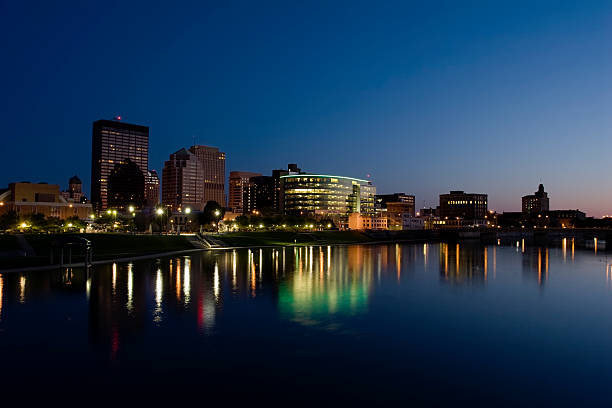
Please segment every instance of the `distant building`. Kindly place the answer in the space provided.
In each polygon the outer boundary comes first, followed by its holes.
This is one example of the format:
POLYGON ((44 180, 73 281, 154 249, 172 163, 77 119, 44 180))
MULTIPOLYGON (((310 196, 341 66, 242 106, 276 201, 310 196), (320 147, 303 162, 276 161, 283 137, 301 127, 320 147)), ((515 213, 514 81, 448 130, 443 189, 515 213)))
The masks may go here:
POLYGON ((388 204, 393 204, 394 209, 400 212, 410 214, 413 218, 415 215, 415 195, 408 195, 404 193, 393 193, 395 194, 376 195, 375 201, 377 208, 386 209, 389 211, 388 204))
POLYGON ((228 207, 233 211, 231 212, 242 214, 243 210, 243 196, 245 189, 248 185, 250 177, 262 176, 260 173, 241 171, 231 171, 229 178, 229 194, 228 207))
POLYGON ((530 212, 506 212, 497 215, 497 223, 500 227, 521 229, 526 228, 572 228, 585 225, 586 214, 579 210, 552 210, 554 211, 530 212))
POLYGON ((168 207, 173 211, 177 211, 184 207, 188 207, 192 210, 199 211, 203 210, 205 203, 204 199, 203 178, 203 169, 198 158, 191 152, 184 148, 172 154, 169 159, 165 163, 162 172, 162 204, 168 207))
POLYGON ((225 169, 226 155, 224 152, 220 152, 218 148, 200 145, 195 145, 188 150, 198 158, 200 162, 203 186, 203 202, 214 201, 218 203, 221 207, 226 207, 225 184, 225 169))
POLYGON ((539 184, 538 190, 532 195, 527 195, 522 197, 522 213, 537 213, 549 210, 549 200, 547 192, 545 192, 543 184, 539 184))
POLYGON ((78 203, 87 203, 87 198, 82 192, 82 183, 80 179, 75 175, 69 179, 68 186, 68 190, 62 191, 61 194, 67 202, 78 203))
POLYGON ((377 188, 369 181, 348 177, 327 175, 309 174, 299 174, 281 176, 283 195, 283 206, 285 214, 311 216, 321 218, 331 218, 346 221, 350 213, 359 213, 363 215, 375 215, 374 200, 377 188))
POLYGON ((419 210, 418 216, 422 217, 431 218, 438 217, 439 212, 439 208, 440 207, 436 208, 428 207, 430 208, 423 208, 419 210))
POLYGON ((441 194, 439 210, 440 224, 447 226, 456 226, 461 227, 473 225, 486 225, 485 216, 487 213, 487 206, 488 196, 484 194, 466 193, 463 191, 452 191, 448 194, 441 194))
POLYGON ((92 205, 75 202, 69 202, 61 195, 59 185, 55 185, 44 183, 17 182, 9 184, 8 189, 4 190, 0 195, 0 215, 10 211, 14 211, 20 216, 39 213, 47 217, 53 217, 64 219, 75 216, 81 219, 85 219, 91 216, 92 212, 92 205))
POLYGON ((407 214, 403 214, 402 219, 402 230, 421 230, 425 228, 425 218, 412 217, 407 214))
MULTIPOLYGON (((108 209, 109 179, 111 174, 117 165, 125 164, 128 159, 132 161, 142 173, 146 174, 148 167, 149 127, 108 120, 99 120, 93 123, 92 148, 91 199, 93 206, 96 211, 108 209)), ((142 190, 132 192, 136 196, 144 196, 144 184, 135 187, 142 190)))
POLYGON ((353 230, 388 230, 388 218, 383 215, 363 215, 359 213, 351 213, 348 217, 348 229, 353 230))
POLYGON ((145 177, 145 206, 150 208, 154 207, 159 204, 160 188, 160 182, 159 177, 156 170, 149 170, 145 177))
POLYGON ((261 213, 262 211, 269 210, 274 211, 274 179, 270 176, 256 176, 250 178, 243 191, 243 213, 246 214, 257 212, 261 213))

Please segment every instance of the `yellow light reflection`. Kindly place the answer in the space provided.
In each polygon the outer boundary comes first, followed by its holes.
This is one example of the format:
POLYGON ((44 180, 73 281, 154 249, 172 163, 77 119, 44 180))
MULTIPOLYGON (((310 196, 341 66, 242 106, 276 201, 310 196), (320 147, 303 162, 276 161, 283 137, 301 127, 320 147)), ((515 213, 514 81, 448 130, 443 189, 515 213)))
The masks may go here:
POLYGON ((24 302, 25 304, 25 296, 26 282, 26 278, 25 276, 21 276, 20 279, 20 291, 19 302, 23 304, 24 302))
POLYGON ((487 281, 488 275, 488 249, 486 246, 484 249, 484 280, 487 281))
POLYGON ((563 238, 562 241, 562 254, 564 262, 566 261, 567 251, 567 238, 563 238))
POLYGON ((118 264, 114 263, 112 265, 112 294, 114 295, 116 291, 116 287, 117 269, 117 265, 118 264))

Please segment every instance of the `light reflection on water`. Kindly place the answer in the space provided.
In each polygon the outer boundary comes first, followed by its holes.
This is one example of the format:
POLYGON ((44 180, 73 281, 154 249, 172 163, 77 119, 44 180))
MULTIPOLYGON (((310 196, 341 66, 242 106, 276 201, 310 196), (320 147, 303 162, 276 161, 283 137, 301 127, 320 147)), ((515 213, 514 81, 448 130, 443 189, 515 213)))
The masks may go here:
MULTIPOLYGON (((576 251, 572 239, 562 241, 559 248, 526 247, 519 240, 508 247, 496 245, 440 244, 361 246, 268 248, 210 252, 133 263, 98 266, 89 271, 73 270, 0 275, 0 341, 27 362, 31 351, 24 341, 40 329, 59 343, 72 343, 80 349, 79 359, 127 363, 154 355, 166 364, 220 364, 231 355, 246 358, 239 346, 249 342, 270 353, 284 353, 285 361, 300 353, 332 359, 348 346, 360 348, 362 356, 350 356, 358 361, 374 348, 380 358, 420 364, 414 355, 426 355, 434 366, 440 353, 447 359, 460 358, 451 350, 445 351, 443 344, 457 340, 466 354, 477 353, 494 344, 501 349, 538 350, 547 354, 551 361, 562 357, 564 337, 574 342, 590 329, 582 322, 591 322, 599 336, 587 339, 593 348, 612 338, 612 325, 595 317, 612 305, 612 262, 603 251, 576 251), (69 330, 57 320, 57 315, 76 322, 69 330), (559 344, 545 351, 533 344, 553 341, 559 344), (278 347, 284 338, 291 338, 291 346, 278 347), (78 332, 86 333, 87 342, 79 343, 78 332), (570 304, 590 305, 567 311, 570 304), (532 332, 520 332, 525 324, 532 332)), ((504 365, 494 368, 501 377, 505 376, 504 365)), ((51 358, 52 354, 34 354, 31 358, 51 358)), ((598 356, 612 364, 612 356, 598 356)), ((58 359, 66 358, 58 348, 58 359)), ((282 364, 280 359, 265 364, 282 364)), ((453 382, 443 376, 437 380, 453 382)))

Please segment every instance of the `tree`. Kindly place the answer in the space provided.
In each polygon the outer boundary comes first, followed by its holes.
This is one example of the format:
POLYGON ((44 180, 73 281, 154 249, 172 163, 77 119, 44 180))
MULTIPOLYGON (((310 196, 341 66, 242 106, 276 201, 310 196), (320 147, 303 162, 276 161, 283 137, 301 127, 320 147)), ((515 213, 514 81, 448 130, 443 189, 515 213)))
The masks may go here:
POLYGON ((0 230, 9 230, 14 228, 17 227, 19 219, 17 213, 14 211, 10 211, 0 215, 0 230))
POLYGON ((218 223, 219 220, 222 220, 225 212, 224 208, 219 205, 216 201, 207 201, 203 211, 200 213, 199 220, 200 225, 206 225, 214 223, 218 223))

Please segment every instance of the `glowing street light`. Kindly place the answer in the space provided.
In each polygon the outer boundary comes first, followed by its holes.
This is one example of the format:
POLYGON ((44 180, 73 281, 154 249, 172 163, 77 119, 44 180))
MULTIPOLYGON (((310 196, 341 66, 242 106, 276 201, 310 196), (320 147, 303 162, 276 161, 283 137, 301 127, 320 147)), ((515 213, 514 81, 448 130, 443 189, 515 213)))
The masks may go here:
POLYGON ((28 226, 26 222, 24 222, 20 224, 21 228, 27 228, 28 226))
POLYGON ((192 213, 191 212, 191 208, 190 207, 186 207, 185 209, 185 213, 188 214, 192 213))
POLYGON ((157 215, 161 215, 159 216, 163 215, 164 212, 162 208, 158 208, 156 211, 157 215))
POLYGON ((132 205, 131 204, 128 208, 130 213, 133 213, 135 211, 135 207, 132 205))
POLYGON ((218 217, 219 215, 220 217, 220 211, 219 210, 215 210, 214 215, 218 217))

